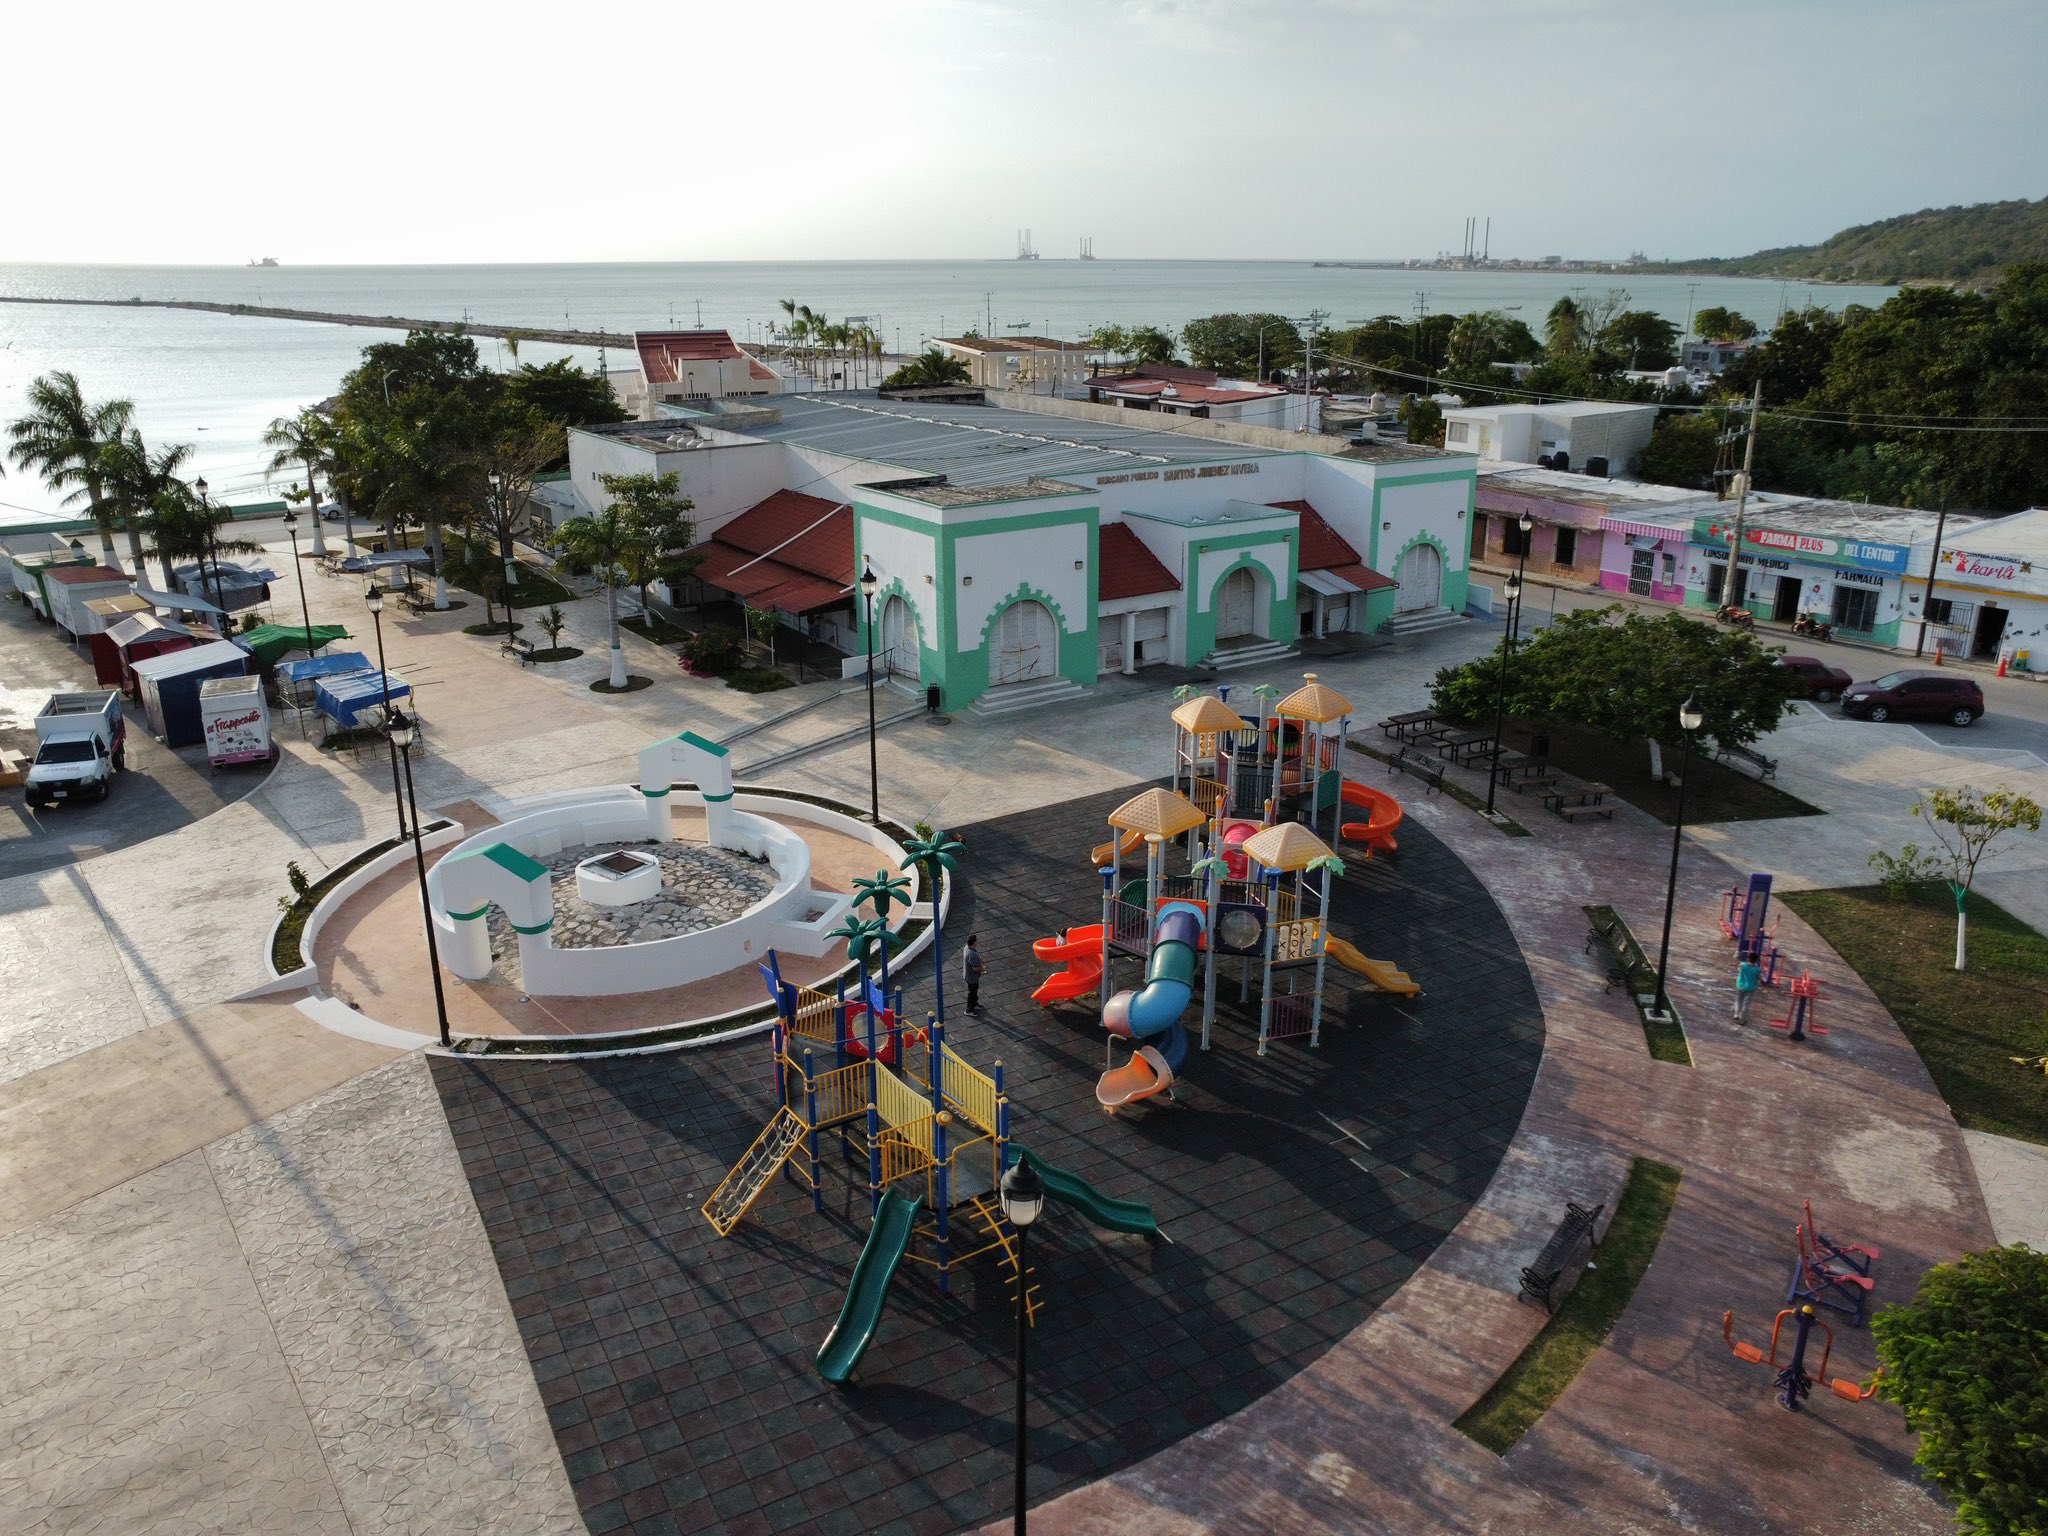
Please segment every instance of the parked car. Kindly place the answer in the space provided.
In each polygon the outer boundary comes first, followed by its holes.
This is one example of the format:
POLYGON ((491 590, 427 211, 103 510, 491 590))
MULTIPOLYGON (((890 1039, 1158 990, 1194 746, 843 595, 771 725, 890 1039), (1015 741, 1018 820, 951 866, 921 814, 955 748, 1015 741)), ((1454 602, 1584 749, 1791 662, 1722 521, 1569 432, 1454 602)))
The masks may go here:
POLYGON ((1785 655, 1778 658, 1778 665, 1793 673, 1800 683, 1804 696, 1822 703, 1830 702, 1845 693, 1852 685, 1851 675, 1842 669, 1828 665, 1817 657, 1785 655))
POLYGON ((1982 689, 1974 679, 1948 673, 1900 672, 1886 674, 1869 682, 1852 684, 1841 699, 1844 715, 1881 722, 1890 719, 1940 720, 1962 728, 1972 724, 1986 711, 1982 689))

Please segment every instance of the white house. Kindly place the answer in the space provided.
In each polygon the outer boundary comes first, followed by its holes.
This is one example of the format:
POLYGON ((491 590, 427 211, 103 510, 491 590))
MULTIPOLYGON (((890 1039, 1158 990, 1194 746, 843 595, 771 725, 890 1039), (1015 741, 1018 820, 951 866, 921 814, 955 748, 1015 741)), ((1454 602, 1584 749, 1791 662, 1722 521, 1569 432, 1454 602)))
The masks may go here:
POLYGON ((1086 343, 1033 336, 934 338, 930 344, 947 356, 967 364, 971 383, 984 388, 1014 390, 1026 393, 1076 395, 1087 376, 1089 359, 1100 354, 1086 343))
POLYGON ((1482 458, 1597 474, 1630 474, 1650 440, 1658 412, 1654 405, 1596 402, 1551 402, 1447 409, 1444 414, 1447 450, 1473 453, 1482 458))
POLYGON ((622 406, 637 419, 650 419, 661 405, 774 395, 788 391, 788 380, 736 343, 726 329, 635 332, 639 373, 624 380, 622 406))
POLYGON ((1290 430, 1299 428, 1320 403, 1320 397, 1249 381, 1223 379, 1214 371, 1168 365, 1144 365, 1121 375, 1091 377, 1087 382, 1087 397, 1091 402, 1126 409, 1290 430))

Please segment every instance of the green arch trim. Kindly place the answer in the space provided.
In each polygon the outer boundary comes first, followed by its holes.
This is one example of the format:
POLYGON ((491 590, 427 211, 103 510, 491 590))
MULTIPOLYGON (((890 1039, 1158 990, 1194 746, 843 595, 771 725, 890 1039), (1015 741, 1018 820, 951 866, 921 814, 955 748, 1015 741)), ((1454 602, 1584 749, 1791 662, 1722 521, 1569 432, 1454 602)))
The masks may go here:
POLYGON ((736 792, 730 791, 721 795, 716 795, 705 792, 701 793, 701 798, 707 803, 722 803, 732 800, 736 792))
POLYGON ((547 921, 541 924, 532 926, 512 925, 515 932, 521 935, 535 935, 546 933, 553 925, 554 920, 551 916, 547 921))
POLYGON ((669 788, 652 789, 642 786, 641 791, 644 798, 652 799, 665 797, 671 792, 669 788))
POLYGON ((455 921, 470 921, 484 917, 487 913, 491 904, 487 904, 472 911, 464 912, 447 912, 446 916, 455 921))

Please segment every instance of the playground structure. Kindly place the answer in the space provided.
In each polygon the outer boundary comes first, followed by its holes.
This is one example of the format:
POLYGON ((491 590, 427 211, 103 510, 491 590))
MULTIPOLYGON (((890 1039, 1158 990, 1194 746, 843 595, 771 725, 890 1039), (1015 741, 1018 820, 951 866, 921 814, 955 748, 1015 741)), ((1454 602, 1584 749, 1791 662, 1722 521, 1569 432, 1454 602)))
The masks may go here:
POLYGON ((1330 834, 1364 846, 1367 857, 1396 851, 1402 806, 1380 790, 1343 780, 1341 759, 1353 705, 1310 673, 1302 686, 1267 710, 1268 688, 1255 689, 1259 717, 1249 722, 1227 703, 1228 687, 1186 698, 1172 712, 1175 746, 1172 788, 1148 790, 1119 806, 1107 818, 1111 836, 1089 854, 1102 879, 1102 919, 1034 942, 1035 959, 1062 966, 1032 993, 1041 1006, 1099 995, 1105 1030, 1132 1046, 1127 1060, 1107 1066, 1096 1095, 1108 1112, 1170 1091, 1190 1044, 1182 1017, 1192 1005, 1199 975, 1201 1047, 1211 1047, 1220 963, 1237 960, 1241 1003, 1250 1001, 1252 962, 1257 960, 1259 999, 1258 1052, 1263 1056, 1275 1040, 1306 1037, 1311 1048, 1319 1044, 1327 966, 1332 960, 1379 989, 1412 998, 1421 988, 1394 963, 1370 958, 1328 932, 1332 879, 1344 865, 1315 829, 1327 809, 1330 834), (1143 965, 1141 985, 1121 993, 1113 986, 1119 957, 1143 965), (1167 846, 1186 837, 1189 872, 1169 873, 1164 866, 1167 846), (1122 861, 1143 847, 1144 876, 1125 881, 1122 861), (1366 820, 1344 822, 1345 808, 1363 808, 1366 820))
MULTIPOLYGON (((863 1167, 873 1220, 839 1316, 818 1354, 819 1373, 836 1385, 848 1384, 878 1327, 889 1290, 905 1258, 936 1270, 941 1295, 950 1294, 953 1274, 960 1265, 992 1253, 1007 1275, 1013 1300, 1022 1289, 1027 1317, 1034 1319, 1039 1303, 1029 1270, 1020 1270, 1016 1235, 1003 1215, 997 1190, 1007 1162, 1027 1153, 1011 1141, 1001 1061, 985 1075, 946 1044, 944 1020, 932 1013, 921 1029, 902 1025, 900 991, 884 1006, 882 990, 869 980, 863 953, 859 995, 847 998, 843 978, 836 994, 784 981, 772 950, 759 968, 778 1012, 770 1037, 777 1106, 768 1123, 705 1203, 701 1212, 720 1235, 728 1237, 780 1173, 810 1193, 813 1212, 823 1213, 827 1143, 835 1131, 843 1160, 863 1167)), ((1065 1200, 1110 1230, 1159 1236, 1149 1207, 1105 1198, 1083 1181, 1035 1160, 1052 1197, 1065 1200)))

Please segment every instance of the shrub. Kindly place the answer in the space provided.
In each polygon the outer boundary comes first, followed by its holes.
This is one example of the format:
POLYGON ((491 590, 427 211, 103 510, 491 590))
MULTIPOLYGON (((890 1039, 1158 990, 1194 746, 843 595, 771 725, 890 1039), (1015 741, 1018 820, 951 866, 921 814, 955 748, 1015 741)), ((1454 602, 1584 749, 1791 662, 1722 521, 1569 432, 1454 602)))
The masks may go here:
POLYGON ((680 648, 684 663, 695 675, 710 676, 721 675, 740 665, 744 657, 744 643, 738 635, 728 631, 707 630, 687 637, 680 648))
POLYGON ((1922 855, 1916 844, 1908 842, 1896 856, 1880 850, 1873 853, 1867 863, 1877 874, 1879 884, 1890 898, 1897 901, 1906 901, 1912 886, 1940 877, 1941 867, 1937 860, 1922 855))
POLYGON ((1953 1498, 1964 1528, 1991 1536, 2033 1536, 2044 1529, 2044 1504, 2048 1504, 2048 1363, 2043 1360, 2043 1341, 2048 1339, 2048 1257, 2018 1244, 1970 1254, 1926 1272, 1912 1301, 1888 1308, 1871 1322, 1883 1369, 1879 1391, 1903 1409, 1908 1426, 1921 1436, 1916 1463, 1953 1498))
POLYGON ((301 867, 295 860, 287 863, 287 877, 292 889, 292 895, 277 898, 281 909, 288 912, 307 900, 312 888, 311 883, 301 867))

